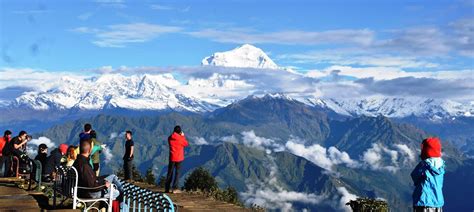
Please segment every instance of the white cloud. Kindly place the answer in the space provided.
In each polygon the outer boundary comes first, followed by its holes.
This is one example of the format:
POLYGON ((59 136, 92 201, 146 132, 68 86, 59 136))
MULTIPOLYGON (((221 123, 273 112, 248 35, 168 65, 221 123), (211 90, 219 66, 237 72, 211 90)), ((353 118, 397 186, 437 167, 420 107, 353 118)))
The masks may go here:
POLYGON ((118 133, 116 132, 112 132, 109 137, 110 140, 115 139, 118 135, 118 133))
POLYGON ((298 156, 300 156, 325 169, 331 171, 333 166, 336 165, 343 164, 349 167, 354 168, 359 166, 358 162, 350 158, 349 154, 346 152, 338 150, 337 148, 332 146, 327 149, 319 144, 315 144, 308 146, 296 142, 290 139, 285 146, 288 151, 298 156))
POLYGON ((324 201, 326 197, 324 196, 311 193, 298 192, 294 191, 272 189, 267 187, 262 187, 264 188, 253 186, 248 186, 246 191, 240 194, 244 197, 246 205, 256 204, 270 210, 293 211, 293 204, 296 203, 312 204, 313 205, 318 204, 324 201))
POLYGON ((474 70, 469 70, 443 71, 405 71, 397 67, 357 67, 337 65, 333 65, 322 70, 315 70, 309 71, 305 74, 309 77, 320 78, 331 76, 336 70, 338 75, 344 76, 348 76, 358 78, 372 78, 376 80, 387 80, 400 78, 407 77, 422 78, 445 79, 460 79, 469 78, 474 79, 474 70))
POLYGON ((173 10, 174 8, 170 6, 161 5, 157 4, 154 4, 150 6, 151 9, 156 10, 173 10))
POLYGON ((242 142, 244 145, 258 149, 264 150, 268 153, 270 153, 274 151, 283 151, 284 147, 280 144, 275 141, 275 140, 257 136, 253 130, 249 131, 245 131, 241 133, 242 137, 242 142))
MULTIPOLYGON (((400 54, 411 57, 438 56, 445 57, 451 54, 470 57, 474 56, 474 35, 473 30, 474 26, 470 18, 465 18, 454 21, 447 25, 433 26, 417 26, 409 28, 403 28, 384 30, 358 29, 343 29, 314 31, 294 30, 285 30, 270 32, 263 32, 250 28, 234 27, 207 28, 185 33, 200 38, 206 38, 217 42, 242 44, 243 43, 261 44, 265 43, 295 45, 312 45, 329 46, 329 48, 354 48, 356 52, 365 51, 371 51, 378 55, 383 54, 400 54)), ((375 54, 372 54, 367 57, 357 59, 363 63, 379 64, 383 61, 393 64, 409 67, 415 65, 417 66, 422 65, 431 67, 434 63, 428 63, 418 60, 408 60, 401 58, 386 58, 382 60, 384 58, 369 58, 375 54)))
POLYGON ((197 145, 208 145, 209 143, 202 137, 195 137, 194 139, 193 137, 194 144, 197 145))
POLYGON ((437 99, 454 100, 469 101, 474 99, 474 94, 472 91, 474 88, 473 79, 466 75, 465 78, 459 79, 442 79, 426 78, 404 77, 387 80, 375 80, 372 78, 360 79, 353 82, 360 84, 362 89, 365 90, 366 94, 370 93, 375 94, 381 94, 382 96, 401 97, 417 97, 437 99))
POLYGON ((340 210, 341 209, 345 211, 350 212, 353 210, 350 208, 351 207, 345 204, 351 200, 355 200, 359 197, 356 195, 352 194, 344 187, 338 187, 337 190, 341 196, 339 203, 340 210))
POLYGON ((364 66, 386 67, 409 68, 435 68, 439 66, 438 63, 426 61, 415 56, 398 56, 387 54, 354 49, 338 49, 334 50, 326 50, 312 51, 304 53, 289 54, 285 54, 277 56, 277 59, 294 63, 315 64, 325 64, 345 66, 351 65, 364 66))
POLYGON ((374 143, 371 148, 366 150, 361 157, 361 160, 370 168, 374 170, 384 170, 392 172, 397 172, 400 168, 400 164, 401 160, 405 163, 414 161, 414 153, 406 145, 402 144, 395 144, 394 147, 400 151, 393 150, 378 143, 374 143), (401 154, 405 155, 409 158, 400 158, 399 155, 401 154))
POLYGON ((388 50, 401 52, 416 55, 414 54, 433 55, 444 55, 448 53, 452 50, 447 41, 446 33, 441 30, 437 27, 413 27, 415 28, 400 29, 390 30, 388 33, 390 37, 386 39, 379 40, 373 43, 373 48, 378 48, 382 50, 388 50))
POLYGON ((0 79, 0 89, 8 87, 25 87, 32 88, 38 90, 45 91, 51 88, 58 86, 62 80, 63 77, 67 77, 81 79, 85 79, 80 75, 75 73, 69 72, 54 72, 29 68, 20 68, 0 67, 0 75, 2 76, 0 79))
POLYGON ((263 43, 292 44, 296 44, 311 45, 333 43, 331 44, 344 43, 366 45, 372 43, 374 35, 373 31, 366 29, 347 29, 318 31, 301 31, 296 30, 292 31, 281 31, 265 33, 266 32, 257 32, 253 30, 232 28, 233 29, 208 29, 204 29, 188 33, 192 36, 203 38, 208 38, 218 42, 235 43, 239 44, 244 43, 250 43, 254 44, 263 43))
POLYGON ((44 143, 45 144, 46 144, 48 148, 48 152, 51 152, 56 146, 57 145, 48 138, 43 136, 36 139, 33 139, 27 143, 26 147, 26 151, 28 155, 30 158, 34 158, 37 154, 37 150, 39 145, 44 143))
POLYGON ((84 20, 88 20, 93 14, 94 13, 88 12, 81 14, 77 16, 77 18, 84 21, 84 20))
POLYGON ((92 43, 100 47, 124 47, 128 44, 133 43, 140 43, 149 41, 154 39, 163 34, 178 32, 182 29, 178 27, 161 25, 145 23, 131 23, 129 24, 122 24, 110 25, 103 29, 84 27, 79 27, 72 30, 76 32, 88 34, 93 34, 95 38, 92 43))
POLYGON ((258 182, 252 181, 247 182, 247 191, 239 193, 243 199, 245 204, 249 205, 256 204, 270 210, 293 211, 293 203, 301 203, 313 205, 318 204, 323 204, 327 198, 325 195, 319 195, 314 193, 298 192, 285 189, 279 184, 278 175, 278 167, 273 157, 267 154, 268 164, 268 168, 270 172, 269 176, 263 182, 257 181, 258 182))
POLYGON ((236 137, 235 135, 231 135, 229 136, 225 136, 219 139, 220 140, 224 142, 235 143, 239 143, 239 141, 236 137))
POLYGON ((251 92, 255 86, 242 79, 236 74, 224 74, 214 73, 207 78, 195 77, 191 77, 188 81, 186 85, 180 88, 183 91, 187 93, 195 96, 206 97, 209 99, 215 99, 216 95, 222 98, 228 98, 232 99, 251 94, 251 92))
POLYGON ((459 48, 460 54, 469 57, 474 57, 474 24, 472 20, 472 18, 467 18, 463 19, 457 20, 449 24, 455 37, 456 38, 452 39, 452 44, 458 48, 459 48))
POLYGON ((129 67, 121 66, 116 68, 109 66, 104 66, 96 69, 82 70, 82 73, 64 72, 54 72, 25 68, 0 68, 0 89, 15 86, 26 87, 35 90, 42 91, 72 88, 76 85, 89 85, 92 78, 96 79, 113 74, 126 78, 140 77, 142 73, 150 77, 157 76, 172 75, 174 80, 160 80, 159 83, 165 85, 177 93, 184 94, 210 103, 215 105, 224 106, 252 94, 277 93, 283 93, 297 99, 303 100, 307 98, 332 98, 339 99, 359 97, 361 98, 373 96, 404 97, 413 97, 467 101, 471 101, 474 97, 472 91, 474 84, 471 83, 474 78, 474 70, 445 71, 431 72, 408 72, 396 67, 376 67, 356 68, 349 66, 332 66, 320 71, 311 71, 306 74, 288 72, 283 70, 267 71, 251 70, 243 68, 205 67, 177 67, 170 69, 159 67, 129 67), (349 76, 353 79, 345 79, 349 76))
POLYGON ((116 8, 120 8, 121 9, 126 7, 125 1, 123 0, 96 0, 94 1, 100 4, 100 5, 105 6, 116 8))
POLYGON ((111 160, 112 162, 112 160, 114 156, 112 152, 109 148, 108 146, 105 146, 102 151, 104 154, 105 158, 104 163, 108 164, 111 160))
POLYGON ((407 145, 403 144, 395 144, 394 147, 396 147, 399 151, 402 154, 408 158, 406 158, 407 160, 405 161, 411 162, 415 161, 415 154, 407 145))
POLYGON ((415 162, 415 154, 406 144, 393 144, 394 150, 377 143, 372 144, 372 147, 363 152, 363 153, 360 157, 360 161, 351 159, 348 153, 340 150, 333 146, 326 148, 318 144, 314 144, 309 146, 297 142, 293 140, 289 140, 285 145, 286 149, 285 150, 298 156, 302 157, 323 168, 331 172, 334 165, 344 165, 350 168, 369 168, 373 170, 383 170, 393 172, 399 171, 401 165, 406 165, 415 162))

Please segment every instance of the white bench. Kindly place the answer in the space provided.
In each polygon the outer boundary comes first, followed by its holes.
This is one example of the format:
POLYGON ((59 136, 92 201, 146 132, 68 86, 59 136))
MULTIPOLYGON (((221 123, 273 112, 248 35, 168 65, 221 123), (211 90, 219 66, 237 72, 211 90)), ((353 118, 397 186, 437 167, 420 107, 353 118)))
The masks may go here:
POLYGON ((54 180, 54 184, 53 188, 54 192, 53 197, 53 206, 56 207, 56 201, 58 192, 62 196, 63 200, 61 202, 62 205, 66 199, 72 199, 73 203, 73 209, 77 208, 79 203, 84 205, 84 211, 89 211, 87 210, 94 209, 99 210, 99 207, 95 204, 102 202, 107 204, 107 211, 112 211, 113 194, 116 189, 115 185, 111 183, 111 191, 109 197, 99 198, 79 198, 77 195, 79 189, 82 190, 98 191, 99 190, 106 189, 105 185, 98 187, 78 187, 78 172, 74 167, 58 166, 56 169, 56 176, 54 180))

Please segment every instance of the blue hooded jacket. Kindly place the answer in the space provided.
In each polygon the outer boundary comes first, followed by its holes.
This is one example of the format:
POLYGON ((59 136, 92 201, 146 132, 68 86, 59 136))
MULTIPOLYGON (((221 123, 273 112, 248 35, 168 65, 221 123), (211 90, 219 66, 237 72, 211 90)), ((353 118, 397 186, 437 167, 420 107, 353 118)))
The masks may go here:
POLYGON ((412 196, 414 206, 419 206, 441 208, 444 204, 444 199, 442 191, 444 174, 445 172, 445 161, 438 157, 434 158, 429 158, 420 162, 411 173, 411 176, 415 186, 415 189, 412 196))

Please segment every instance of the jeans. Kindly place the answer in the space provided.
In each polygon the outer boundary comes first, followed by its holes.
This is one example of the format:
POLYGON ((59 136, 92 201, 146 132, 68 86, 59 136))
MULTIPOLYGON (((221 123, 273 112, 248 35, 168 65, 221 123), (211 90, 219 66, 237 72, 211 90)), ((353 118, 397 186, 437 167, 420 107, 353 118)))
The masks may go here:
MULTIPOLYGON (((109 175, 106 177, 104 179, 112 184, 114 184, 117 188, 112 195, 112 197, 114 200, 121 194, 119 193, 123 193, 123 186, 116 175, 112 174, 113 175, 109 175)), ((103 191, 93 192, 89 193, 92 198, 100 198, 104 197, 106 198, 110 197, 111 193, 111 187, 109 187, 103 196, 103 191)))
POLYGON ((182 162, 175 162, 169 161, 167 177, 166 182, 165 191, 168 192, 169 192, 170 186, 173 180, 173 170, 175 170, 173 187, 171 188, 176 189, 177 189, 179 185, 179 181, 181 165, 182 162))
POLYGON ((124 159, 123 170, 124 168, 124 176, 125 180, 128 180, 132 179, 132 160, 124 159))

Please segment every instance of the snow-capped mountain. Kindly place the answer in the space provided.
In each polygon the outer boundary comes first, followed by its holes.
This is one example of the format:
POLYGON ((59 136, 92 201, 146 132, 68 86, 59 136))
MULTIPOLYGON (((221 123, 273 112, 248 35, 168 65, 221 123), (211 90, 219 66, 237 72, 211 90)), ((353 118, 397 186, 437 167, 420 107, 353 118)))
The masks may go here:
POLYGON ((63 78, 59 86, 53 89, 43 92, 36 91, 32 92, 28 92, 17 98, 10 106, 17 107, 30 108, 36 110, 61 109, 70 109, 75 108, 83 110, 97 110, 118 108, 136 110, 171 110, 197 112, 203 112, 210 111, 216 108, 217 106, 188 95, 179 92, 175 89, 181 84, 170 74, 152 75, 135 75, 130 77, 117 74, 107 74, 99 77, 84 80, 72 78, 63 78))
MULTIPOLYGON (((210 73, 206 76, 193 76, 183 83, 171 74, 139 75, 126 76, 119 74, 106 74, 96 77, 87 79, 70 77, 63 77, 59 83, 53 88, 46 91, 31 91, 23 93, 12 102, 0 101, 0 108, 23 108, 35 110, 44 110, 55 109, 64 110, 71 109, 90 110, 119 109, 160 111, 167 110, 198 112, 208 112, 227 105, 251 95, 257 94, 255 98, 277 91, 282 92, 278 87, 272 90, 271 85, 262 83, 252 78, 242 78, 238 74, 218 73, 210 73)), ((377 116, 381 115, 394 118, 403 118, 412 116, 426 118, 434 121, 449 118, 462 117, 474 117, 474 102, 462 103, 449 100, 418 98, 411 97, 401 98, 377 96, 365 98, 339 99, 313 97, 304 92, 292 92, 288 96, 281 93, 266 95, 266 98, 284 98, 288 100, 295 100, 345 116, 377 116)), ((260 48, 247 44, 226 52, 218 52, 203 60, 202 65, 254 68, 286 70, 278 67, 260 48)), ((269 74, 277 73, 277 71, 263 72, 269 74)))
POLYGON ((381 115, 393 118, 402 118, 412 116, 427 118, 433 121, 439 120, 447 118, 452 118, 461 116, 470 117, 474 115, 474 106, 473 102, 469 103, 462 103, 449 100, 418 98, 375 97, 368 97, 370 98, 358 99, 333 99, 309 98, 302 100, 307 104, 330 109, 335 112, 342 115, 355 116, 365 115, 366 116, 377 116, 381 115))
POLYGON ((249 68, 268 69, 279 69, 279 66, 273 62, 263 50, 247 43, 241 46, 229 51, 223 52, 217 52, 208 57, 204 58, 201 63, 203 65, 217 66, 230 67, 249 68))

